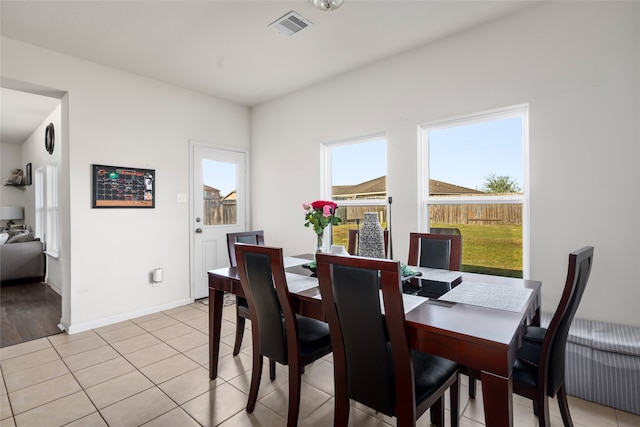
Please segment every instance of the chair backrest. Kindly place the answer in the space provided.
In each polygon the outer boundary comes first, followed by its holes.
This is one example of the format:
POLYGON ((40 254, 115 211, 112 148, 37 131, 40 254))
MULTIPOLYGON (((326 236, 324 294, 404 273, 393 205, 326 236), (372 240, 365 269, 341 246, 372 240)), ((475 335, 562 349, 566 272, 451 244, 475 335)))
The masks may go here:
POLYGON ((539 384, 547 384, 546 394, 553 397, 564 383, 565 363, 565 352, 569 329, 586 287, 590 274, 593 259, 594 247, 588 246, 569 254, 568 271, 564 289, 560 301, 545 335, 542 346, 539 368, 539 384))
POLYGON ((346 378, 349 397, 389 416, 394 416, 399 404, 412 405, 408 410, 416 410, 413 383, 413 367, 404 324, 404 312, 402 295, 400 265, 398 261, 357 257, 344 257, 325 254, 316 254, 317 270, 324 311, 329 325, 333 351, 335 375, 339 378, 346 378), (383 296, 385 315, 381 313, 380 288, 383 296))
POLYGON ((299 353, 299 345, 297 325, 285 277, 282 249, 269 247, 262 245, 252 245, 240 243, 235 243, 235 249, 238 271, 242 287, 248 302, 252 324, 252 333, 257 333, 259 337, 260 353, 270 359, 286 365, 288 361, 288 351, 299 353), (288 349, 287 344, 295 346, 288 349))
POLYGON ((237 266, 235 250, 234 249, 235 243, 244 243, 258 245, 264 245, 264 230, 257 230, 255 231, 250 231, 231 233, 227 233, 227 245, 230 263, 231 268, 237 266))
MULTIPOLYGON (((347 251, 351 255, 357 255, 357 251, 359 251, 358 244, 358 239, 359 229, 349 229, 347 251)), ((383 232, 384 244, 385 252, 385 256, 388 256, 389 237, 389 233, 388 229, 384 229, 383 232)))
POLYGON ((414 233, 410 233, 408 264, 423 267, 443 269, 455 271, 460 271, 462 253, 461 249, 462 243, 462 236, 453 234, 414 233))

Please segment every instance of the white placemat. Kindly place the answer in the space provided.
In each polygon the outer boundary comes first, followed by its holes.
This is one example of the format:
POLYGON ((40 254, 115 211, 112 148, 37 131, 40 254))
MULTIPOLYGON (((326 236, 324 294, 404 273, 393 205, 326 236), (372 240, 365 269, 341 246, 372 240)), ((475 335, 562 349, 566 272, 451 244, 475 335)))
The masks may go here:
POLYGON ((285 275, 287 282, 288 288, 290 293, 296 293, 311 289, 318 286, 318 279, 313 277, 286 272, 285 271, 285 275))
POLYGON ((442 282, 451 283, 455 281, 462 276, 459 271, 452 271, 440 269, 436 269, 430 268, 409 266, 408 268, 416 271, 421 273, 421 277, 420 275, 419 278, 429 280, 442 282))
MULTIPOLYGON (((407 294, 403 294, 403 302, 404 310, 405 314, 406 314, 421 304, 427 301, 429 299, 424 297, 413 295, 407 294)), ((381 291, 380 292, 380 302, 382 314, 385 314, 383 299, 381 291)), ((321 295, 319 294, 313 297, 321 300, 321 295)))
POLYGON ((533 289, 523 288, 519 288, 503 285, 472 282, 463 282, 437 299, 439 300, 467 304, 508 311, 519 312, 523 309, 533 289))
MULTIPOLYGON (((428 298, 415 295, 407 294, 402 294, 403 299, 404 313, 406 314, 421 304, 428 300, 428 298)), ((380 301, 382 314, 385 314, 384 304, 383 302, 382 291, 380 291, 380 301)))
POLYGON ((285 256, 283 260, 284 268, 288 268, 300 265, 311 262, 311 260, 307 259, 300 258, 294 257, 287 257, 285 256))

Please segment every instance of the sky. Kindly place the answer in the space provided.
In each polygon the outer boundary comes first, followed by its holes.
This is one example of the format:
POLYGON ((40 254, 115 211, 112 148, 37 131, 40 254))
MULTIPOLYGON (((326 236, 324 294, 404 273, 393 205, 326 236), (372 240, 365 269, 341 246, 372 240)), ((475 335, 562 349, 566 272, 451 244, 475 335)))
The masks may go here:
MULTIPOLYGON (((429 131, 429 168, 430 178, 473 189, 482 189, 489 174, 505 175, 516 181, 519 188, 523 187, 522 120, 519 116, 493 121, 429 131)), ((384 137, 362 143, 337 145, 331 148, 332 164, 332 185, 354 185, 386 175, 386 147, 384 137)), ((221 190, 222 197, 236 189, 236 166, 232 163, 205 160, 204 169, 204 184, 221 190)), ((409 160, 414 164, 415 160, 409 155, 409 160)))
MULTIPOLYGON (((523 189, 522 121, 520 117, 510 118, 429 131, 429 168, 430 178, 473 189, 481 189, 486 181, 486 177, 491 174, 508 176, 517 182, 519 187, 523 189)), ((332 149, 332 185, 355 185, 385 175, 386 168, 385 142, 384 138, 365 143, 337 146, 332 149)), ((410 157, 410 161, 414 164, 414 159, 410 157)))
POLYGON ((203 163, 203 172, 204 184, 206 185, 220 190, 222 198, 226 196, 232 191, 236 189, 236 163, 222 162, 205 159, 203 163))
POLYGON ((522 189, 523 183, 522 120, 520 116, 504 119, 438 130, 429 132, 429 162, 430 178, 473 189, 482 189, 488 175, 492 174, 508 176, 517 182, 518 186, 522 189))
POLYGON ((384 138, 381 138, 363 143, 340 145, 332 147, 331 151, 332 171, 332 181, 333 185, 353 185, 357 184, 386 175, 386 147, 384 138))

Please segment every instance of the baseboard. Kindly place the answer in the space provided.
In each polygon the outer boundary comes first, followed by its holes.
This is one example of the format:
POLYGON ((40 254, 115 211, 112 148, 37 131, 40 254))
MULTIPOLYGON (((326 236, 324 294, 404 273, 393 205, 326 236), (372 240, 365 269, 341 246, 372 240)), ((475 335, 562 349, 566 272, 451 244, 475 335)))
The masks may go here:
POLYGON ((73 334, 110 325, 116 323, 123 321, 128 320, 147 315, 189 304, 193 302, 191 299, 184 299, 165 304, 125 313, 121 313, 115 316, 111 316, 104 318, 92 320, 87 322, 83 322, 70 324, 66 324, 66 322, 61 322, 58 326, 62 329, 66 330, 68 334, 73 334))
POLYGON ((59 286, 55 286, 52 284, 45 281, 46 284, 54 291, 59 295, 62 296, 62 290, 59 286))

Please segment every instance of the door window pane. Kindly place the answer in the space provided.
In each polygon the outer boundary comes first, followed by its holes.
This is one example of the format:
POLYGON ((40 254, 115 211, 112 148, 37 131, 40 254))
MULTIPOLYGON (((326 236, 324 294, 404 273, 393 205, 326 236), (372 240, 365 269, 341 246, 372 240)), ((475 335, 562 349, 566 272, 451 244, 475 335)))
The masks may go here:
POLYGON ((205 159, 202 166, 204 187, 203 188, 203 222, 205 226, 235 224, 237 224, 237 165, 233 163, 216 161, 205 159))

